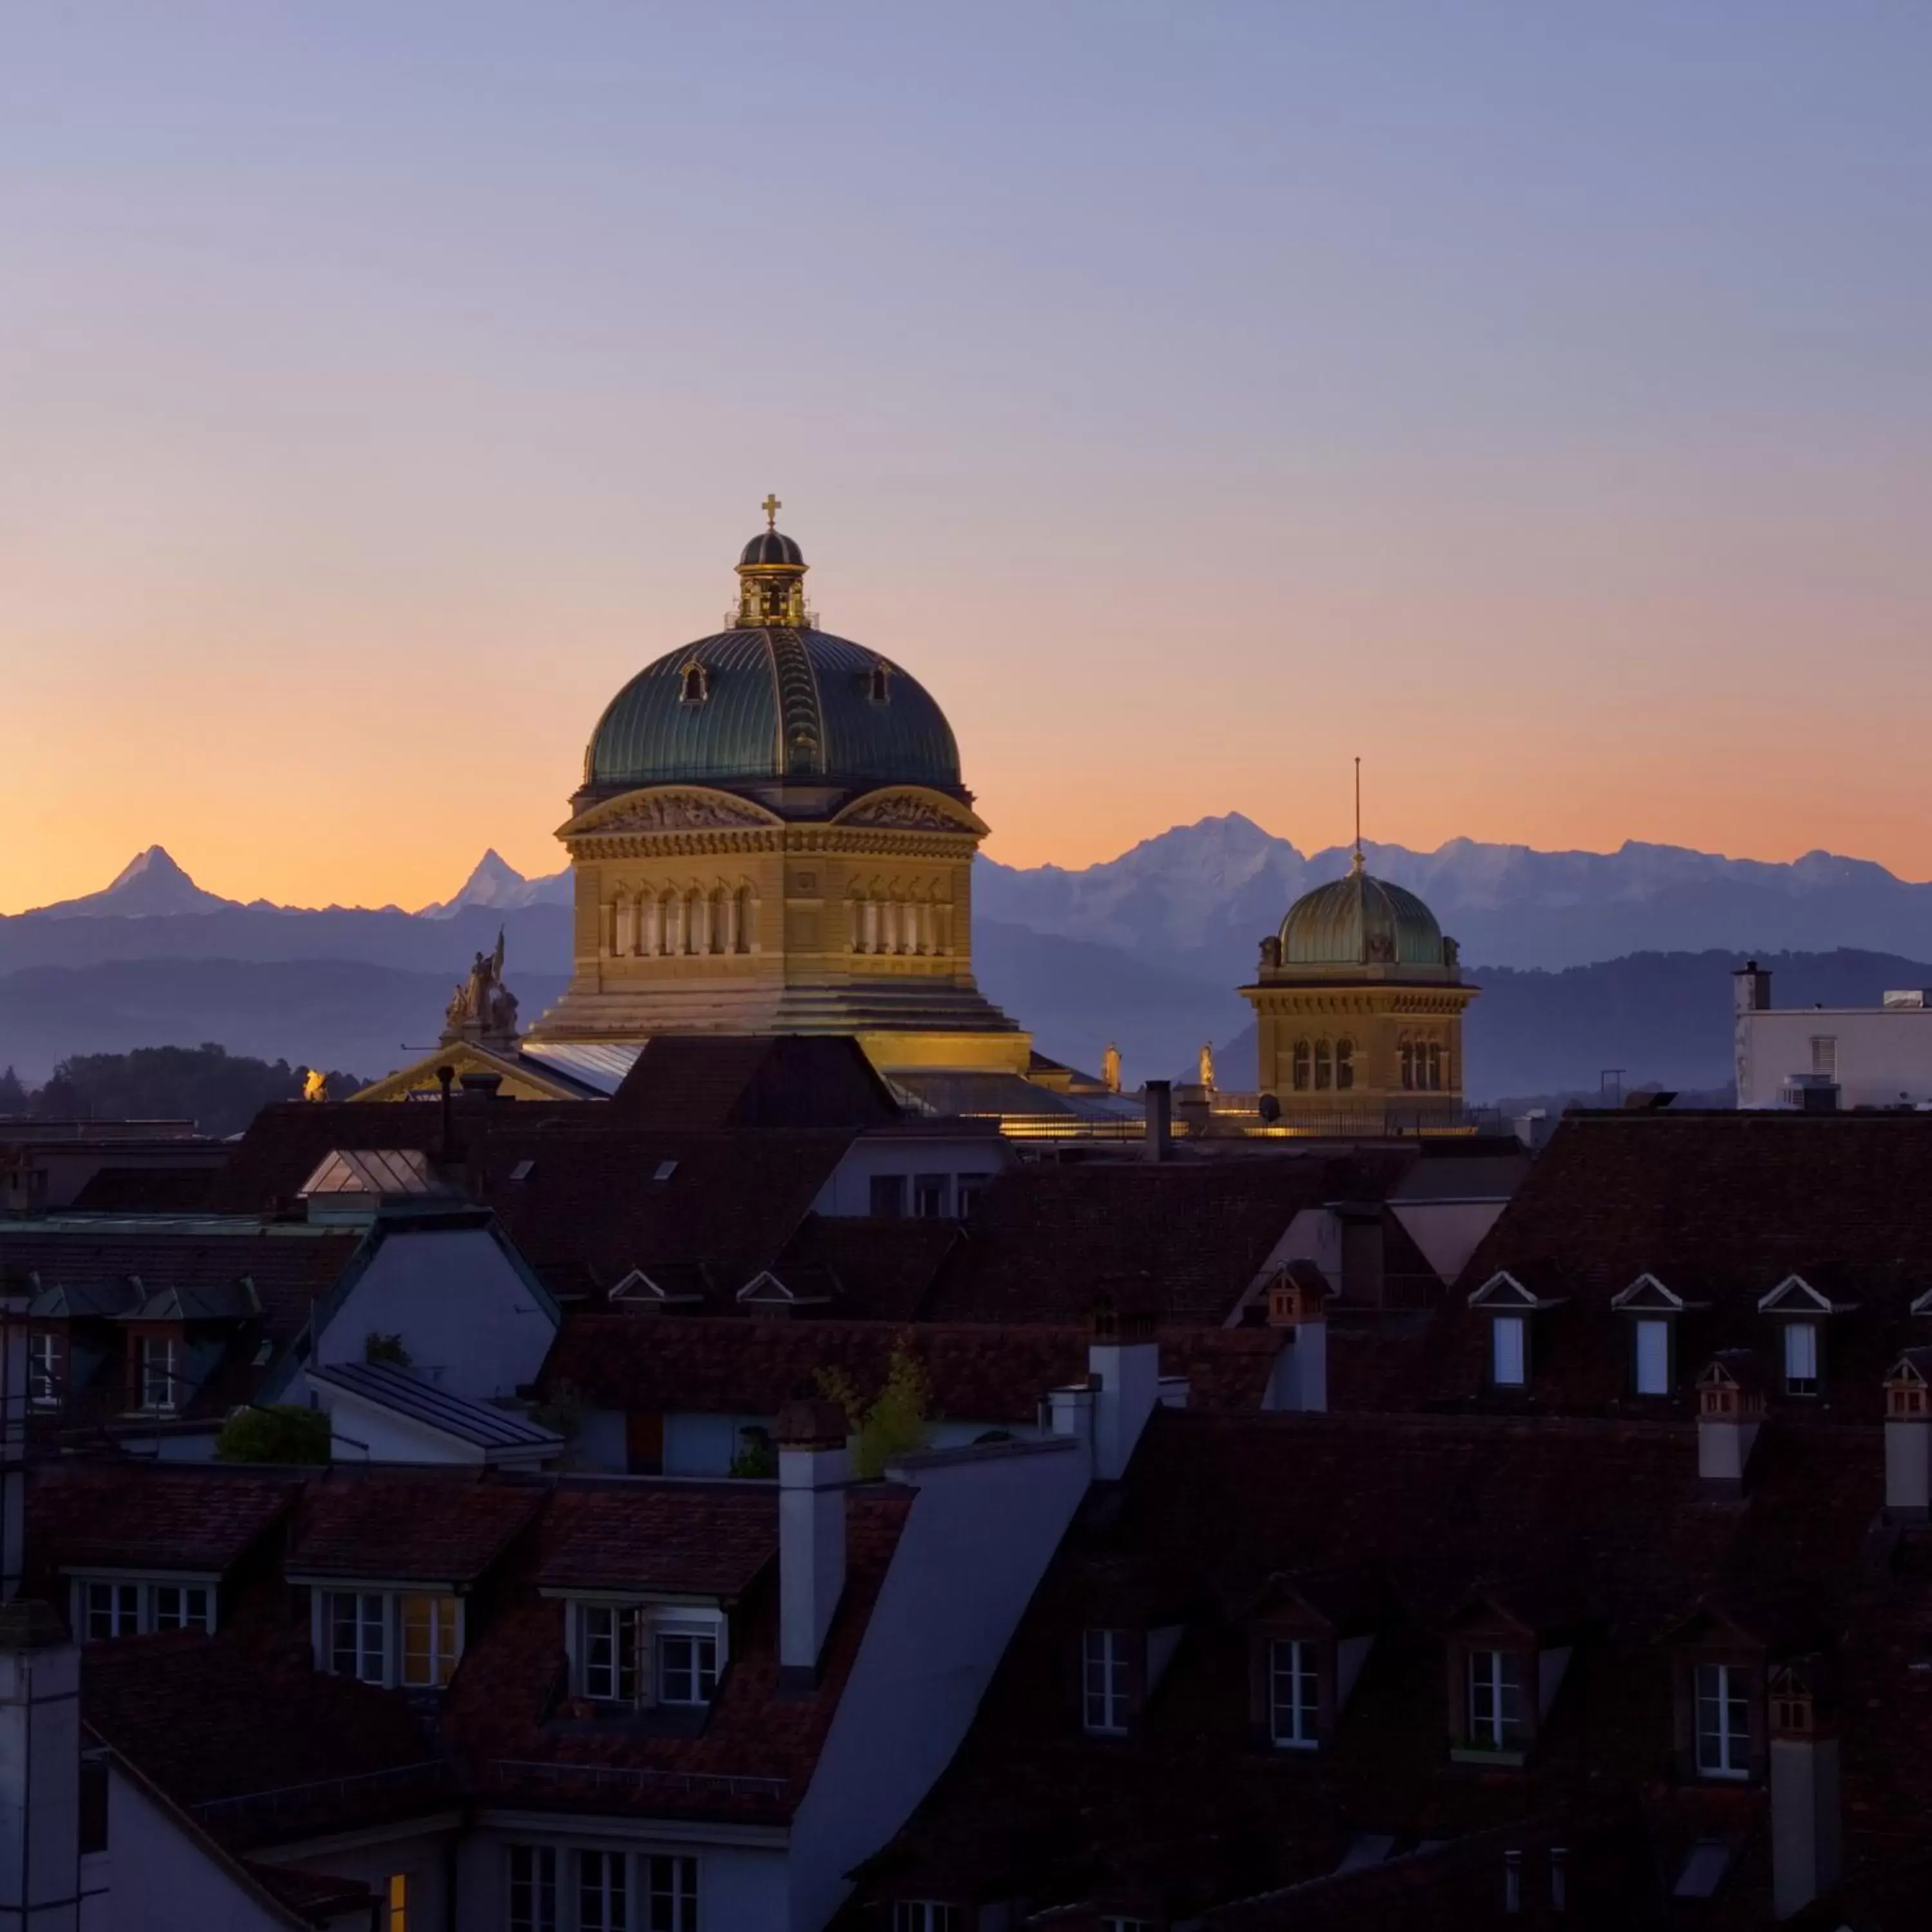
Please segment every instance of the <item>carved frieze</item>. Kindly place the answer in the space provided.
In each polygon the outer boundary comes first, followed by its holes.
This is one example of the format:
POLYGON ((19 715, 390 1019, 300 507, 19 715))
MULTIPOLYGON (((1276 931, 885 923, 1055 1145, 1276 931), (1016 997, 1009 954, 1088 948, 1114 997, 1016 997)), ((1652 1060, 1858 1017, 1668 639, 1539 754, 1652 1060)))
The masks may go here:
POLYGON ((956 812, 947 812, 928 798, 914 794, 885 794, 865 800, 842 815, 838 822, 844 826, 868 826, 913 830, 960 832, 973 830, 972 824, 956 812))
POLYGON ((614 802, 610 811, 580 828, 585 832, 608 832, 672 831, 766 826, 773 823, 772 815, 723 794, 698 791, 655 791, 634 795, 614 802))

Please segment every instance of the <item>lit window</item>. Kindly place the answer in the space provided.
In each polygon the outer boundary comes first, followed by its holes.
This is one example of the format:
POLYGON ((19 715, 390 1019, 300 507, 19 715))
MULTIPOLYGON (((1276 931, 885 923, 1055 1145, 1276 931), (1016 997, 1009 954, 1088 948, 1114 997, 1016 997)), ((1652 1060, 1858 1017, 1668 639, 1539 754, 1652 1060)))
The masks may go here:
POLYGON ((1354 1083, 1353 1058, 1355 1046, 1352 1040, 1345 1037, 1338 1040, 1335 1046, 1335 1086, 1339 1091, 1352 1088, 1354 1083))
POLYGON ((86 1634, 88 1642, 138 1634, 140 1629, 140 1586, 134 1583, 96 1582, 86 1586, 86 1634))
POLYGON ((1498 1315, 1492 1318, 1491 1380, 1499 1388, 1523 1388, 1526 1381, 1526 1322, 1520 1315, 1498 1315))
POLYGON ((180 1370, 180 1343, 174 1339, 143 1336, 139 1341, 140 1407, 147 1411, 169 1412, 176 1408, 180 1370))
POLYGON ((1314 1643, 1303 1640, 1277 1640, 1270 1644, 1270 1739, 1277 1748, 1312 1748, 1317 1744, 1318 1685, 1314 1643))
POLYGON ((1635 1393, 1645 1396, 1663 1396, 1670 1394, 1670 1324, 1666 1318, 1642 1316, 1635 1321, 1634 1336, 1635 1393))
POLYGON ((675 1632, 661 1632, 657 1642, 658 1700, 664 1704, 698 1705, 708 1703, 715 1691, 717 1673, 717 1643, 714 1636, 675 1632))
POLYGON ((448 1684, 460 1653, 459 1608, 454 1597, 410 1594, 401 1598, 402 1683, 412 1688, 442 1688, 448 1684))
POLYGON ((892 1932, 963 1932, 963 1916, 960 1908, 951 1904, 920 1900, 902 1900, 894 1903, 892 1932))
POLYGON ((586 1851, 578 1852, 578 1932, 629 1932, 626 1855, 619 1851, 586 1851))
POLYGON ((559 1932, 557 1904, 557 1854, 554 1846, 513 1845, 508 1847, 508 1932, 559 1932))
POLYGON ((210 1613, 210 1593, 204 1586, 158 1586, 154 1587, 153 1629, 160 1632, 186 1628, 212 1630, 212 1621, 210 1613))
POLYGON ((637 1605, 585 1605, 580 1611, 582 1695, 595 1700, 634 1704, 638 1694, 638 1660, 643 1614, 637 1605))
POLYGON ((1306 1040, 1299 1040, 1294 1042, 1292 1054, 1292 1087, 1298 1090, 1306 1090, 1310 1086, 1311 1052, 1310 1042, 1306 1040))
POLYGON ((29 1400, 34 1407, 53 1408, 60 1406, 62 1375, 62 1337, 55 1331, 40 1331, 32 1335, 29 1346, 29 1400))
POLYGON ((925 1174, 915 1176, 914 1185, 914 1213, 918 1217, 933 1219, 945 1218, 948 1210, 949 1176, 944 1174, 925 1174))
POLYGON ((672 1855, 650 1855, 645 1858, 648 1932, 698 1932, 698 1862, 693 1856, 672 1855))
POLYGON ((409 1881, 406 1874, 390 1874, 386 1882, 386 1932, 409 1932, 409 1881))
POLYGON ((1333 1055, 1331 1043, 1325 1039, 1316 1041, 1314 1046, 1314 1085, 1316 1090, 1328 1090, 1333 1084, 1333 1055))
POLYGON ((1520 1659, 1514 1652, 1472 1651, 1468 1658, 1468 1706, 1469 1742, 1478 1748, 1502 1751, 1520 1748, 1522 1733, 1521 1678, 1520 1659))
POLYGON ((1735 1666, 1700 1664, 1695 1671, 1696 1766, 1700 1776, 1713 1779, 1741 1780, 1748 1776, 1749 1716, 1747 1672, 1735 1666))
POLYGON ((1128 1684, 1126 1630, 1098 1628, 1086 1630, 1084 1642, 1084 1728, 1092 1732, 1118 1734, 1126 1731, 1128 1684))
POLYGON ((387 1600, 381 1593, 328 1592, 325 1595, 324 1606, 331 1671, 335 1674, 379 1684, 387 1682, 386 1629, 387 1600))
POLYGON ((1785 1323, 1784 1340, 1784 1373, 1786 1392, 1795 1395, 1816 1395, 1819 1390, 1818 1324, 1812 1322, 1793 1320, 1785 1323))

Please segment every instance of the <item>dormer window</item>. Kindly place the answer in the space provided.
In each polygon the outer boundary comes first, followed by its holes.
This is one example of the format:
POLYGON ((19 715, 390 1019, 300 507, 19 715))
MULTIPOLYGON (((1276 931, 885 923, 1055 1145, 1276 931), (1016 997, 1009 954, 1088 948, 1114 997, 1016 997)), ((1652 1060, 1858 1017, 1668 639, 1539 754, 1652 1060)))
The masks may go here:
POLYGON ((696 662, 688 662, 681 670, 680 702, 686 705, 700 705, 708 700, 708 673, 703 665, 696 662))
POLYGON ((56 1330, 40 1330, 32 1334, 29 1342, 28 1396, 30 1405, 36 1408, 53 1409, 61 1406, 67 1369, 66 1338, 56 1330))
POLYGON ((316 1655, 328 1672, 387 1687, 437 1690, 448 1686, 463 1651, 465 1618, 460 1599, 448 1592, 321 1589, 315 1592, 314 1637, 316 1655))
POLYGON ((1611 1306, 1628 1317, 1630 1325, 1630 1390, 1636 1396, 1668 1396, 1675 1392, 1678 1376, 1677 1323, 1686 1312, 1708 1304, 1687 1302, 1653 1274, 1646 1273, 1612 1298, 1611 1306))
POLYGON ((1469 1306, 1488 1316, 1490 1326, 1486 1376, 1486 1386, 1498 1393, 1512 1394, 1526 1391, 1531 1379, 1530 1325, 1532 1316, 1561 1306, 1562 1297, 1542 1297, 1527 1288, 1515 1275, 1504 1270, 1492 1276, 1469 1297, 1469 1306))
POLYGON ((137 1406, 143 1411, 159 1414, 174 1412, 178 1407, 178 1392, 182 1380, 182 1346, 178 1338, 145 1334, 137 1340, 137 1406))
POLYGON ((1490 1380, 1498 1389, 1521 1389, 1527 1385, 1527 1321, 1524 1316, 1500 1313, 1492 1319, 1490 1380))
POLYGON ((1759 1312, 1772 1318, 1783 1331, 1779 1339, 1778 1356, 1783 1393, 1795 1397, 1816 1397, 1823 1392, 1824 1324, 1832 1316, 1849 1312, 1856 1304, 1834 1301, 1802 1276, 1794 1273, 1759 1300, 1759 1312))
POLYGON ((870 700, 875 704, 883 704, 890 701, 889 668, 882 662, 875 662, 869 674, 868 692, 870 700))
POLYGON ((1750 1776, 1750 1672, 1745 1667, 1729 1664, 1699 1664, 1695 1666, 1696 1736, 1695 1760, 1698 1775, 1706 1779, 1743 1780, 1750 1776))
POLYGON ((1510 1754, 1520 1750, 1523 1741, 1522 1658, 1514 1651, 1473 1649, 1468 1653, 1467 1741, 1476 1750, 1510 1754))
POLYGON ((578 1602, 571 1607, 574 1688, 577 1695, 595 1703, 622 1707, 661 1706, 703 1708, 713 1700, 725 1657, 727 1626, 722 1611, 684 1606, 655 1605, 640 1600, 626 1602, 578 1602))
POLYGON ((1316 1643, 1304 1639, 1275 1639, 1269 1645, 1269 1738, 1276 1749, 1314 1749, 1318 1745, 1319 1687, 1316 1643))
POLYGON ((1819 1324, 1799 1318, 1785 1324, 1782 1353, 1784 1393, 1796 1396, 1816 1396, 1820 1388, 1819 1324))
POLYGON ((1126 1732, 1130 1683, 1130 1632, 1120 1628, 1090 1628, 1084 1633, 1083 1653, 1083 1723, 1088 1733, 1123 1736, 1126 1732))
POLYGON ((75 1581, 72 1626, 82 1642, 100 1642, 127 1636, 189 1629, 211 1633, 214 1627, 215 1590, 208 1582, 162 1582, 82 1577, 75 1581))

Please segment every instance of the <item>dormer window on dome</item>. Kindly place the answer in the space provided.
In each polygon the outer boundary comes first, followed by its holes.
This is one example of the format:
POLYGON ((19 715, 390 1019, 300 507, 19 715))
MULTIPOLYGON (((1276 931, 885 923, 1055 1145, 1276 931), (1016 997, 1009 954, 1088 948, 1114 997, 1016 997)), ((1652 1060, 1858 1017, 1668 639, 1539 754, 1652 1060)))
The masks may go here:
POLYGON ((704 667, 700 663, 692 662, 683 666, 681 674, 680 701, 686 705, 702 704, 710 695, 708 674, 704 667))
POLYGON ((890 668, 882 660, 874 662, 869 674, 868 689, 871 701, 877 705, 890 702, 890 668))

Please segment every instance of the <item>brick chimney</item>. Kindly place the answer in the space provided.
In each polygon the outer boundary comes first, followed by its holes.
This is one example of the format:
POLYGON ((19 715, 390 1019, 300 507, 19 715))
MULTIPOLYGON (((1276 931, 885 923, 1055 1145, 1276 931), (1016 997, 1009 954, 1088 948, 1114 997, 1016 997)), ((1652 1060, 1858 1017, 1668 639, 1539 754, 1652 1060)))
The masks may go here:
POLYGON ((1738 1349, 1721 1352, 1697 1378, 1699 1474, 1707 1486, 1720 1493, 1742 1492, 1752 1449, 1764 1418, 1763 1374, 1753 1351, 1738 1349))
POLYGON ((80 1742, 79 1706, 79 1652, 52 1610, 43 1602, 17 1598, 0 1606, 0 1924, 27 1932, 75 1932, 79 1924, 80 1742))
POLYGON ((1932 1347, 1909 1349, 1898 1360, 1885 1383, 1886 1509, 1892 1515, 1914 1521, 1924 1521, 1932 1505, 1932 1347))
POLYGON ((1269 1326, 1281 1334, 1284 1346, 1271 1372, 1264 1406, 1274 1410, 1294 1412, 1324 1412, 1327 1408, 1325 1307, 1329 1291, 1325 1277, 1314 1262, 1304 1260, 1288 1263, 1270 1283, 1267 1294, 1267 1318, 1269 1326))
POLYGON ((851 1479, 847 1415, 837 1405, 822 1399, 788 1402, 777 1414, 774 1432, 778 1452, 779 1498, 780 1674, 782 1684, 807 1689, 816 1682, 820 1658, 844 1588, 846 1568, 846 1491, 851 1479))

